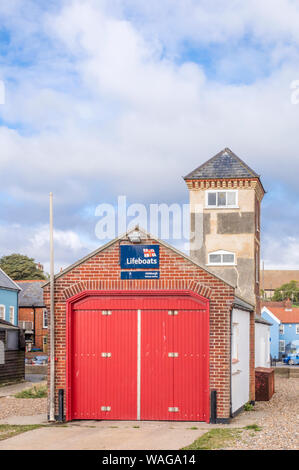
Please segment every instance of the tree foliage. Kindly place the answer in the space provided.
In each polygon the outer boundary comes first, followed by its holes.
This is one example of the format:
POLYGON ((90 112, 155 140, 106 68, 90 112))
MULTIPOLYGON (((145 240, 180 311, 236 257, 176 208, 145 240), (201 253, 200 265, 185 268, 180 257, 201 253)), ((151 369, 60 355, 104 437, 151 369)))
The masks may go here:
POLYGON ((283 301, 289 299, 294 302, 299 302, 299 284, 298 282, 293 280, 288 283, 284 284, 280 287, 276 289, 275 288, 274 294, 272 300, 277 301, 283 301))
POLYGON ((14 280, 36 280, 40 279, 42 280, 46 279, 46 275, 37 266, 33 258, 29 258, 28 256, 19 254, 11 254, 11 255, 0 257, 0 268, 10 277, 14 280))

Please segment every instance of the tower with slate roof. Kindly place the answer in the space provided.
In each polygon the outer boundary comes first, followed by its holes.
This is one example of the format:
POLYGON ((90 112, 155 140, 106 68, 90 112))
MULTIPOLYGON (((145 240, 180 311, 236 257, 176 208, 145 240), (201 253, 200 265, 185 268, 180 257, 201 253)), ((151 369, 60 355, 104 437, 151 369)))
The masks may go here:
POLYGON ((194 259, 237 287, 236 294, 256 305, 256 312, 260 311, 259 299, 260 295, 260 207, 265 191, 261 182, 260 176, 227 147, 209 160, 184 177, 189 190, 190 198, 191 228, 190 255, 194 259))

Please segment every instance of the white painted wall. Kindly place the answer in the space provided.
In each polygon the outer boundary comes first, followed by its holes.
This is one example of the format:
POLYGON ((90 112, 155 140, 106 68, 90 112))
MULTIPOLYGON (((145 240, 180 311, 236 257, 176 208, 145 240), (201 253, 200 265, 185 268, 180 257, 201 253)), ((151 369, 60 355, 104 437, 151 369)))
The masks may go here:
POLYGON ((260 323, 255 323, 255 367, 270 367, 270 326, 260 323))
POLYGON ((232 413, 236 411, 249 401, 249 395, 250 371, 249 367, 250 353, 250 313, 245 311, 234 308, 232 314, 233 335, 232 340, 232 350, 235 352, 231 355, 236 357, 232 357, 232 413))

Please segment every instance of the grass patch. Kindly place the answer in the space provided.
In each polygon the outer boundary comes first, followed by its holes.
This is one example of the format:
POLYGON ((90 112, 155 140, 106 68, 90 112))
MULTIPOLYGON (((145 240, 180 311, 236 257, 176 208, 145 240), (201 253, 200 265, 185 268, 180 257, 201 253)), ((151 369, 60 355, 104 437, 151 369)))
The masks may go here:
POLYGON ((140 428, 140 426, 133 426, 133 428, 140 428))
POLYGON ((254 408, 254 406, 250 403, 249 402, 244 405, 244 410, 247 411, 252 411, 254 408))
POLYGON ((221 429, 213 429, 204 434, 196 440, 190 445, 183 448, 183 450, 207 450, 220 449, 226 447, 240 437, 242 433, 242 429, 221 429))
POLYGON ((262 430, 262 428, 256 424, 251 424, 253 425, 249 425, 244 428, 244 429, 249 430, 255 430, 253 431, 258 432, 262 430))
POLYGON ((3 440, 7 439, 16 435, 29 431, 42 427, 42 425, 15 425, 4 424, 0 425, 0 441, 3 440))
POLYGON ((185 429, 190 430, 196 430, 199 428, 194 426, 193 427, 187 428, 185 429))
POLYGON ((21 398, 19 399, 30 398, 46 398, 47 396, 47 386, 43 386, 37 387, 35 386, 29 389, 26 389, 22 391, 15 394, 15 398, 21 398))

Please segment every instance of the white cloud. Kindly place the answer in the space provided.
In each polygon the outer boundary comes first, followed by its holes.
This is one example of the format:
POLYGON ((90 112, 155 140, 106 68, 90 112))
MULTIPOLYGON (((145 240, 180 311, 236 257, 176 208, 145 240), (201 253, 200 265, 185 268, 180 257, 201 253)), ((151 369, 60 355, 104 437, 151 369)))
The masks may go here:
MULTIPOLYGON (((50 251, 49 248, 49 226, 43 225, 32 227, 25 227, 18 224, 4 225, 0 225, 0 244, 1 248, 0 256, 7 255, 14 253, 19 253, 24 254, 35 259, 36 262, 40 262, 44 267, 45 272, 49 272, 50 267, 49 258, 50 251), (5 251, 2 250, 5 246, 5 251)), ((83 244, 78 234, 71 230, 60 230, 54 229, 54 244, 55 272, 59 272, 61 268, 64 268, 84 256, 96 247, 86 243, 86 239, 83 244)))
POLYGON ((282 238, 277 238, 273 235, 269 235, 265 237, 263 248, 263 260, 265 264, 265 269, 298 269, 299 263, 299 239, 295 237, 290 236, 286 236, 282 238))
MULTIPOLYGON (((0 127, 0 170, 3 176, 1 190, 17 201, 47 206, 48 191, 53 190, 60 211, 68 204, 83 205, 111 201, 111 195, 126 194, 138 202, 153 198, 162 202, 168 198, 174 202, 187 201, 187 191, 181 177, 227 145, 270 182, 278 180, 297 189, 299 106, 291 105, 290 82, 299 78, 298 62, 299 22, 298 5, 292 1, 227 1, 224 9, 222 1, 193 1, 93 1, 62 2, 65 7, 40 16, 40 21, 30 26, 30 16, 13 15, 20 4, 15 1, 6 11, 7 21, 18 26, 18 35, 22 35, 22 21, 26 22, 26 58, 37 32, 48 38, 49 44, 41 43, 37 62, 26 67, 19 64, 8 66, 2 71, 14 80, 7 85, 7 100, 0 110, 3 119, 17 130, 0 127), (191 41, 195 48, 217 43, 232 48, 217 61, 215 77, 208 76, 206 67, 181 56, 184 41, 191 41), (231 83, 230 78, 248 74, 252 76, 244 83, 231 83), (243 35, 251 36, 247 43, 243 35)), ((84 251, 85 241, 81 246, 73 234, 63 230, 58 244, 66 248, 65 258, 60 254, 61 264, 84 251)), ((46 257, 45 232, 38 226, 23 235, 33 253, 46 257)), ((25 241, 17 238, 14 245, 26 248, 25 241)), ((69 214, 65 213, 66 225, 69 214)), ((11 247, 6 240, 4 246, 11 247)))

